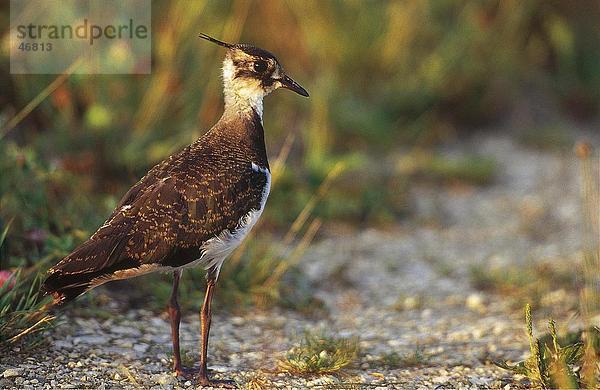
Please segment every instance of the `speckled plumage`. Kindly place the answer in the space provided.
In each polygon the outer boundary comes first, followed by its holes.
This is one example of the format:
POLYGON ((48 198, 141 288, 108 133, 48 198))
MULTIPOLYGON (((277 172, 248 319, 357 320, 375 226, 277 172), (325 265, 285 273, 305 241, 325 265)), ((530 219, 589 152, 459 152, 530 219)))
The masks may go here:
MULTIPOLYGON (((269 167, 264 144, 264 133, 260 118, 254 111, 233 116, 225 116, 208 132, 194 143, 155 166, 136 184, 129 190, 103 226, 72 253, 50 270, 44 287, 59 300, 68 300, 97 285, 110 280, 125 278, 167 267, 182 267, 202 257, 203 243, 227 230, 234 233, 244 215, 254 210, 261 210, 261 203, 268 177, 262 171, 253 169, 253 164, 268 171, 269 167)), ((218 269, 212 268, 209 272, 217 273, 218 269)))

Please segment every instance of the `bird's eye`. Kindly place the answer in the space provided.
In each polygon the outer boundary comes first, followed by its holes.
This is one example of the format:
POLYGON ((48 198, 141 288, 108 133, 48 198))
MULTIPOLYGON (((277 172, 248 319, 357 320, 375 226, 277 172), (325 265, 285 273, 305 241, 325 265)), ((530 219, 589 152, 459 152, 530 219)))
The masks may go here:
POLYGON ((254 61, 253 67, 255 72, 261 73, 266 71, 268 66, 267 65, 266 61, 260 60, 255 62, 254 61))

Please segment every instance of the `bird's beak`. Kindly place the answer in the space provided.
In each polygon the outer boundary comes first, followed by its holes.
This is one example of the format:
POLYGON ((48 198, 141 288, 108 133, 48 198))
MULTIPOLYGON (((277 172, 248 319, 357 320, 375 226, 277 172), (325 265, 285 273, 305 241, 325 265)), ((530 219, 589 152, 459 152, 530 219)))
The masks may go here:
POLYGON ((282 87, 288 89, 297 93, 302 96, 307 97, 309 97, 309 93, 301 86, 287 75, 283 75, 285 76, 278 81, 280 82, 282 87))

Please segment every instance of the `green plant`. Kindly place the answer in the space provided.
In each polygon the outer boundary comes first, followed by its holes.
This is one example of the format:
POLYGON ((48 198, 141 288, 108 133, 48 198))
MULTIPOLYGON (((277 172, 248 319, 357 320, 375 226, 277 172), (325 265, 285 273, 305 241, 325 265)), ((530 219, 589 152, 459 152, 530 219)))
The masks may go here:
POLYGON ((265 376, 263 372, 257 371, 256 373, 255 371, 242 388, 246 390, 261 390, 269 388, 269 383, 265 376))
MULTIPOLYGON (((43 276, 38 266, 27 269, 21 269, 14 271, 0 271, 9 276, 0 281, 0 350, 7 348, 18 343, 31 347, 37 344, 41 341, 40 335, 45 331, 52 328, 55 317, 47 311, 51 298, 42 299, 39 295, 39 289, 43 276)), ((2 246, 8 231, 7 226, 0 236, 0 247, 2 246)))
POLYGON ((286 353, 284 358, 279 360, 278 365, 281 371, 287 372, 300 375, 309 374, 329 374, 338 372, 354 362, 358 355, 358 338, 340 338, 326 335, 322 333, 316 333, 306 332, 303 339, 298 346, 292 348, 286 353))
POLYGON ((380 356, 374 361, 374 365, 378 367, 390 369, 395 369, 419 366, 423 365, 428 361, 422 350, 419 346, 416 346, 413 352, 406 354, 401 354, 395 351, 384 354, 380 356))
MULTIPOLYGON (((0 270, 0 351, 17 344, 27 347, 32 347, 36 345, 42 340, 41 335, 53 327, 56 319, 55 315, 49 312, 52 299, 48 297, 41 297, 39 291, 43 280, 47 262, 53 255, 41 259, 33 266, 0 270)), ((9 223, 0 234, 0 250, 5 243, 11 223, 9 223)))
POLYGON ((55 316, 49 313, 47 309, 50 299, 39 300, 39 289, 42 279, 41 275, 27 276, 18 272, 0 288, 0 346, 7 347, 21 342, 30 347, 38 344, 42 340, 39 335, 52 328, 55 316))
POLYGON ((583 343, 579 341, 563 346, 560 345, 554 320, 549 320, 550 343, 545 343, 533 335, 531 307, 528 303, 525 307, 525 319, 530 347, 530 357, 523 361, 513 364, 506 362, 495 362, 496 365, 502 368, 527 377, 537 385, 543 388, 574 388, 587 387, 581 381, 579 372, 583 362, 585 348, 583 343))

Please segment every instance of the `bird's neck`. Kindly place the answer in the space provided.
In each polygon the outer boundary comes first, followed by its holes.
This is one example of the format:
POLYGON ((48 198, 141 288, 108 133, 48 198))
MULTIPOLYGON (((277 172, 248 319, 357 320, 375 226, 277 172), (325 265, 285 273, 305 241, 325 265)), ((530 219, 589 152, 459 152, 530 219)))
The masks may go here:
POLYGON ((225 115, 229 115, 233 116, 238 115, 249 116, 255 113, 259 116, 260 121, 262 122, 263 110, 263 95, 254 93, 249 93, 243 89, 227 88, 226 86, 224 93, 225 108, 224 109, 225 115))
POLYGON ((254 163, 264 168, 269 168, 266 150, 262 120, 262 111, 257 110, 256 106, 238 101, 228 102, 226 100, 224 113, 221 118, 209 133, 219 138, 221 143, 225 139, 235 150, 245 150, 245 157, 250 159, 254 163))

